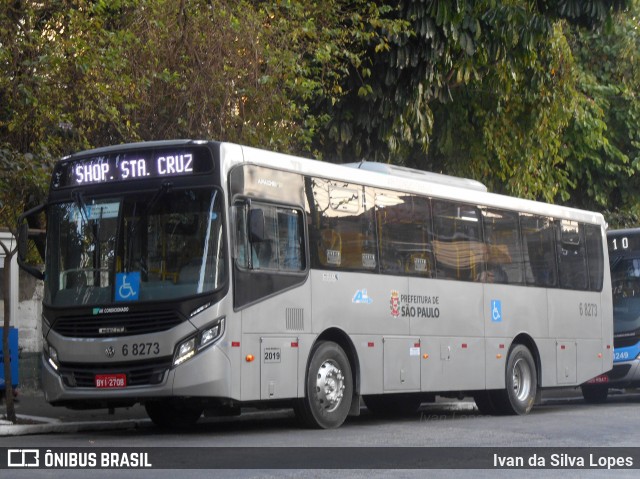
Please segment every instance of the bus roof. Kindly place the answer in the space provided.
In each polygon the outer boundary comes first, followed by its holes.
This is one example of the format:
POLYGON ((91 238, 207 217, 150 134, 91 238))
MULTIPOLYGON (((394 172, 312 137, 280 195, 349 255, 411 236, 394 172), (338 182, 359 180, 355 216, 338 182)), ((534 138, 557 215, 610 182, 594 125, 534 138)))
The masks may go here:
MULTIPOLYGON (((457 181, 434 181, 430 175, 416 174, 409 174, 410 169, 400 167, 392 168, 363 168, 355 175, 353 165, 349 166, 308 159, 223 142, 221 157, 225 158, 225 152, 237 157, 240 148, 243 162, 287 171, 343 181, 353 181, 363 185, 383 188, 415 194, 460 201, 466 203, 506 209, 510 210, 607 226, 601 213, 487 192, 485 187, 481 183, 457 177, 457 181)), ((374 163, 364 162, 370 165, 374 163)))
POLYGON ((628 228, 612 230, 607 231, 607 236, 623 236, 640 235, 640 227, 635 227, 637 228, 628 228))
POLYGON ((363 161, 359 163, 348 163, 344 165, 350 167, 370 171, 374 171, 403 178, 418 179, 434 183, 471 189, 486 192, 488 191, 486 186, 480 182, 472 179, 457 177, 400 166, 376 162, 363 161))
POLYGON ((299 157, 230 143, 188 139, 179 139, 122 144, 78 152, 63 158, 62 161, 68 161, 87 156, 108 154, 120 151, 190 145, 215 145, 219 147, 223 170, 227 170, 240 162, 343 181, 356 181, 360 184, 416 194, 455 200, 468 203, 501 208, 536 214, 605 225, 604 217, 599 213, 487 192, 486 186, 475 180, 450 176, 398 166, 366 161, 343 165, 299 157), (354 168, 360 168, 358 172, 354 173, 354 168))

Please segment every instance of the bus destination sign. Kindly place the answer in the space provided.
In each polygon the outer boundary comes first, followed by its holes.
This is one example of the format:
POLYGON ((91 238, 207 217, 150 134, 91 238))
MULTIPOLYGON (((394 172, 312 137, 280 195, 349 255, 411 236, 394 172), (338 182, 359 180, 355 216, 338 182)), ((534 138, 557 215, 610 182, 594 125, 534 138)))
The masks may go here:
POLYGON ((615 255, 632 251, 636 251, 640 250, 640 237, 636 234, 621 234, 612 234, 608 235, 609 255, 615 255))
POLYGON ((59 164, 56 168, 53 179, 54 188, 84 186, 143 179, 194 175, 210 171, 212 166, 211 158, 208 150, 201 148, 195 148, 183 149, 143 150, 89 157, 59 164))

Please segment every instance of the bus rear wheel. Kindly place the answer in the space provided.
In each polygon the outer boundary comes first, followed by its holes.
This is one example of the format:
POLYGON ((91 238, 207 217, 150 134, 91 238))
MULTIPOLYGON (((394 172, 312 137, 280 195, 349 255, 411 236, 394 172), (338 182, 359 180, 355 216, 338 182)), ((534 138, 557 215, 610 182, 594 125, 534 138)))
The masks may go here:
POLYGON ((311 354, 305 385, 305 397, 298 400, 295 408, 296 414, 303 424, 308 427, 325 429, 336 428, 343 424, 350 410, 353 393, 353 378, 349 361, 344 351, 338 344, 328 341, 319 341, 314 347, 311 354))
POLYGON ((192 403, 183 401, 176 399, 165 399, 161 400, 156 400, 145 402, 145 408, 148 416, 155 425, 164 428, 169 428, 173 429, 186 428, 195 424, 203 413, 203 408, 192 403))
POLYGON ((491 392, 491 398, 497 412, 504 415, 521 415, 528 414, 534 406, 537 390, 537 375, 535 362, 531 353, 527 347, 521 344, 516 344, 511 348, 507 361, 505 383, 506 389, 491 392))

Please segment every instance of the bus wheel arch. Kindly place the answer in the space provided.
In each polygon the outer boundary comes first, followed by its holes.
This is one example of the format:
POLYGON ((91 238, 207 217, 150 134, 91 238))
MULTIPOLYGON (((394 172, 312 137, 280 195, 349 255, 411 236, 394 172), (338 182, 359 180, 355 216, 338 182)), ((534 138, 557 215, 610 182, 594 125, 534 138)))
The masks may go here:
POLYGON ((336 328, 330 328, 319 335, 316 341, 331 341, 339 345, 343 349, 346 354, 350 364, 354 386, 354 399, 359 396, 360 386, 360 372, 358 356, 354 344, 348 335, 340 329, 336 328))
POLYGON ((541 356, 538 348, 533 338, 529 335, 525 333, 521 333, 515 337, 511 344, 510 349, 514 347, 515 344, 520 344, 526 347, 529 351, 533 357, 535 365, 537 376, 536 376, 538 389, 542 380, 541 373, 542 369, 541 360, 541 356))
POLYGON ((530 413, 538 395, 540 380, 540 355, 533 339, 524 333, 515 338, 511 345, 506 359, 505 370, 505 389, 492 391, 491 396, 492 401, 496 408, 497 413, 507 415, 522 415, 530 413))
POLYGON ((339 427, 350 413, 357 407, 359 411, 358 378, 357 356, 353 345, 344 332, 336 329, 324 331, 316 340, 311 348, 304 375, 304 397, 297 399, 294 405, 295 412, 302 424, 308 427, 325 429, 339 427))

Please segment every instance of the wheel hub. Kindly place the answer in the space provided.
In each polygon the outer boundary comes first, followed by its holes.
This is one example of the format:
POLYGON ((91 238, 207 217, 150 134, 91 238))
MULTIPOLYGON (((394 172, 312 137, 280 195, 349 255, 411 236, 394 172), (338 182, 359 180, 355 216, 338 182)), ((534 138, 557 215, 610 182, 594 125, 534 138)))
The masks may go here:
POLYGON ((345 386, 343 373, 336 363, 331 360, 326 360, 321 365, 317 373, 316 388, 319 403, 327 412, 331 412, 338 408, 343 398, 345 386))
POLYGON ((512 374, 513 389, 516 397, 520 401, 524 401, 529 396, 531 387, 531 371, 526 361, 522 359, 518 359, 514 364, 512 374))

